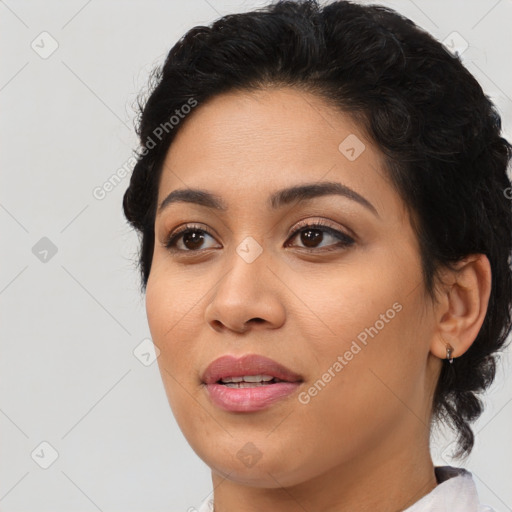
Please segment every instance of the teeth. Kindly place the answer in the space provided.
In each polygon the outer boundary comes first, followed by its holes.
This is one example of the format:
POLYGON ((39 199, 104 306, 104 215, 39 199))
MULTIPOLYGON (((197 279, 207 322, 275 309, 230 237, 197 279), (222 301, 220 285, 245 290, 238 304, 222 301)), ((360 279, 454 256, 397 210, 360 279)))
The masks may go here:
POLYGON ((274 379, 274 377, 269 375, 249 375, 251 376, 229 377, 220 379, 222 383, 238 383, 242 382, 253 383, 266 382, 270 381, 274 379))
POLYGON ((244 379, 244 377, 227 377, 229 378, 221 379, 222 382, 242 382, 244 379))
POLYGON ((223 384, 227 387, 234 388, 250 388, 264 386, 272 385, 271 383, 267 382, 230 382, 223 384))
POLYGON ((254 383, 264 381, 262 382, 267 382, 273 379, 274 378, 273 376, 265 375, 255 375, 253 376, 244 376, 243 379, 246 382, 252 382, 254 383))

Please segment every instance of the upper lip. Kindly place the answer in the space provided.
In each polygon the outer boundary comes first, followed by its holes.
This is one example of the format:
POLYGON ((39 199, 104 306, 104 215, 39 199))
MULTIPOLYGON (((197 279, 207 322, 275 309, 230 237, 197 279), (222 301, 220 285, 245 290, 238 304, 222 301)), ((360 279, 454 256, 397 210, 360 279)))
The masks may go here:
POLYGON ((269 375, 283 381, 294 382, 303 380, 301 376, 277 362, 262 355, 250 354, 238 357, 230 355, 225 355, 215 360, 207 367, 202 376, 202 381, 207 384, 213 384, 224 378, 231 377, 239 377, 253 375, 269 375))

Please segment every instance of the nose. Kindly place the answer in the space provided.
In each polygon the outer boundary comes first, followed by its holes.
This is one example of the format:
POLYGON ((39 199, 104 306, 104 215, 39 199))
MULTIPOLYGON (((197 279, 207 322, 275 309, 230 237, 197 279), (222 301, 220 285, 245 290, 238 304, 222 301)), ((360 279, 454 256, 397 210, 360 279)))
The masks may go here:
POLYGON ((227 267, 219 281, 213 288, 213 296, 205 310, 206 321, 212 329, 218 332, 231 331, 243 333, 251 329, 275 329, 281 327, 285 321, 285 309, 282 298, 282 286, 276 276, 276 271, 271 269, 264 250, 253 262, 248 262, 233 250, 233 255, 228 262, 227 267))

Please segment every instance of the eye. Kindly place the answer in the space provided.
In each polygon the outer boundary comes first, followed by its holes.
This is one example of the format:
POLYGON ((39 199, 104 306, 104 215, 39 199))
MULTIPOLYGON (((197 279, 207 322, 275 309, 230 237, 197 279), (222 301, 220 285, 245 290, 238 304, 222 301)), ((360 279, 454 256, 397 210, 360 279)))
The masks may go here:
POLYGON ((167 238, 164 244, 167 249, 171 251, 196 252, 200 249, 206 237, 214 238, 208 231, 207 231, 195 225, 187 225, 177 231, 172 232, 167 238), (181 244, 184 248, 177 246, 181 244))
POLYGON ((321 222, 305 222, 300 224, 289 239, 292 240, 300 235, 300 242, 305 245, 302 247, 298 246, 306 251, 319 252, 332 251, 340 248, 344 248, 352 245, 356 242, 352 237, 321 222), (335 243, 328 244, 327 247, 318 249, 317 245, 325 241, 325 234, 327 234, 327 238, 333 239, 335 243))
MULTIPOLYGON (((333 251, 339 248, 344 248, 352 245, 356 242, 352 237, 322 222, 304 222, 299 224, 298 228, 292 233, 288 240, 292 240, 301 235, 300 242, 305 245, 300 248, 306 251, 319 252, 333 251), (330 238, 335 241, 324 248, 317 246, 325 241, 326 235, 328 240, 330 238)), ((197 225, 185 225, 180 229, 170 233, 163 245, 169 250, 175 252, 198 252, 209 248, 202 246, 208 237, 214 239, 214 237, 206 230, 197 225)), ((288 241, 286 246, 291 245, 288 241)))

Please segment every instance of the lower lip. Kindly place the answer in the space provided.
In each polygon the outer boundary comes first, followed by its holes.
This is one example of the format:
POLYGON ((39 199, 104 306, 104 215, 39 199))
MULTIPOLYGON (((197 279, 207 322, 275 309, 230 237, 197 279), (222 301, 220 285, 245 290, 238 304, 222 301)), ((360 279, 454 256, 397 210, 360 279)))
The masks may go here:
POLYGON ((207 384, 206 388, 213 403, 222 409, 233 412, 252 412, 264 409, 268 407, 277 401, 288 396, 297 390, 300 384, 299 382, 279 382, 277 383, 254 387, 238 388, 228 387, 224 385, 216 383, 212 384, 207 384))

